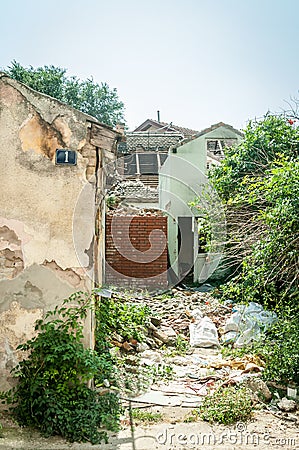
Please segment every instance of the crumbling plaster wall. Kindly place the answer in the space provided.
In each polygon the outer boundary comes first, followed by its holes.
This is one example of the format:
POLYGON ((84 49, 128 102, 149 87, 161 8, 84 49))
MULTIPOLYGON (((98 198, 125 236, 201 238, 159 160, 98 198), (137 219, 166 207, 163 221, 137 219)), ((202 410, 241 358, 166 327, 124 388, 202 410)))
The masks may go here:
MULTIPOLYGON (((0 390, 9 387, 11 382, 9 372, 18 359, 17 346, 25 340, 33 336, 35 320, 72 293, 81 290, 88 291, 92 289, 93 278, 95 215, 95 190, 100 188, 94 176, 101 164, 100 160, 106 152, 113 151, 113 140, 116 133, 93 123, 94 119, 47 96, 36 92, 0 73, 0 167, 1 179, 0 202, 0 390), (77 151, 77 166, 55 166, 55 151, 58 147, 77 151), (99 137, 102 131, 109 135, 103 148, 97 147, 97 142, 91 143, 94 126, 99 137), (85 224, 82 232, 73 243, 73 220, 85 224), (80 209, 77 204, 88 184, 88 196, 83 197, 86 204, 80 209), (74 218, 75 209, 81 214, 74 218)), ((91 341, 92 330, 86 329, 86 339, 91 341)))

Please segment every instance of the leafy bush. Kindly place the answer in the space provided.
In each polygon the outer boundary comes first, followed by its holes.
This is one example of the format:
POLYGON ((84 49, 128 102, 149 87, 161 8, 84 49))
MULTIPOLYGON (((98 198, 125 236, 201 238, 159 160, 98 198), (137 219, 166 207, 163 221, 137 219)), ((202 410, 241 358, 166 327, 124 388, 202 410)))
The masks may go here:
POLYGON ((261 354, 266 363, 266 367, 263 373, 263 377, 267 380, 275 381, 287 385, 290 381, 294 381, 297 384, 299 384, 299 317, 298 313, 293 315, 289 311, 287 315, 288 316, 280 318, 280 320, 272 326, 270 330, 267 334, 266 339, 255 348, 255 352, 261 354))
POLYGON ((211 395, 206 396, 202 405, 199 410, 199 416, 204 420, 211 422, 216 422, 229 425, 239 421, 245 421, 250 418, 252 411, 252 403, 249 391, 245 388, 238 388, 230 385, 229 387, 219 388, 211 395))
POLYGON ((151 311, 148 306, 141 304, 136 304, 127 302, 120 298, 108 298, 102 297, 96 308, 97 330, 96 329, 97 341, 98 343, 107 340, 114 331, 121 335, 126 340, 133 338, 141 342, 145 339, 144 333, 145 328, 149 321, 149 318, 151 311))
POLYGON ((297 275, 299 266, 299 127, 294 127, 283 117, 267 115, 262 121, 250 123, 245 132, 244 141, 237 146, 226 150, 226 155, 221 164, 211 172, 211 180, 221 198, 226 209, 228 236, 226 251, 228 258, 234 269, 234 278, 223 288, 224 298, 234 301, 256 301, 272 307, 278 305, 282 310, 291 305, 298 304, 299 294, 299 279, 297 275))
POLYGON ((111 393, 101 396, 87 385, 102 368, 101 358, 93 350, 85 349, 82 343, 82 323, 86 317, 92 305, 91 298, 82 293, 76 293, 65 301, 62 307, 46 314, 45 319, 37 322, 36 329, 40 331, 37 336, 19 347, 21 351, 29 352, 28 358, 20 362, 13 372, 18 381, 16 387, 6 394, 7 402, 12 404, 11 410, 13 415, 21 425, 37 427, 45 436, 58 434, 72 441, 88 441, 95 444, 107 439, 107 432, 98 430, 100 426, 112 430, 117 430, 120 411, 119 399, 116 395, 111 393))
POLYGON ((209 175, 221 198, 227 201, 233 198, 236 194, 244 192, 244 186, 246 191, 246 185, 241 184, 245 179, 249 180, 251 176, 263 176, 266 169, 270 167, 279 157, 283 156, 292 160, 298 159, 299 155, 299 127, 295 128, 282 116, 267 114, 262 121, 251 121, 248 125, 244 132, 244 139, 239 145, 225 149, 225 157, 221 164, 211 171, 209 175))

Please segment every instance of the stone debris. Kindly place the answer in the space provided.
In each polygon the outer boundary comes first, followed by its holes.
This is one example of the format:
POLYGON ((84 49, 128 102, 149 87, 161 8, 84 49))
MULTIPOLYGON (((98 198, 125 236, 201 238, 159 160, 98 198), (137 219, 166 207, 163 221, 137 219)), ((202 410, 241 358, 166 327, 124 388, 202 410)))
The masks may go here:
MULTIPOLYGON (((118 349, 132 359, 131 363, 134 372, 135 368, 144 366, 160 368, 171 367, 173 378, 149 384, 146 393, 132 397, 132 403, 136 402, 136 407, 140 406, 140 401, 144 404, 154 404, 162 406, 174 406, 187 407, 200 405, 204 396, 221 386, 241 384, 247 387, 252 393, 253 404, 270 402, 273 396, 266 383, 260 378, 265 364, 259 357, 248 354, 240 358, 229 357, 225 359, 222 357, 218 339, 224 332, 225 325, 232 315, 232 305, 222 304, 208 292, 176 288, 166 295, 162 294, 154 296, 144 293, 130 295, 130 302, 137 304, 145 304, 150 308, 152 313, 145 334, 145 342, 139 342, 125 341, 115 334, 113 338, 118 339, 118 349), (210 340, 209 344, 198 341, 196 346, 192 346, 192 330, 202 321, 209 323, 209 332, 206 338, 210 340), (180 350, 179 344, 183 346, 180 350), (210 332, 213 326, 213 333, 210 332)), ((296 403, 287 399, 283 399, 278 406, 282 411, 293 411, 296 403)), ((202 339, 206 327, 203 327, 202 339)), ((120 293, 115 295, 122 298, 120 293)))
POLYGON ((158 197, 158 189, 147 186, 139 180, 128 180, 130 181, 125 181, 118 183, 114 189, 109 192, 114 195, 121 200, 126 202, 135 201, 147 201, 158 202, 159 198, 158 197))
POLYGON ((282 398, 280 402, 277 403, 278 408, 283 411, 287 412, 291 412, 296 410, 297 406, 296 402, 294 400, 290 400, 285 397, 283 398, 282 398))
POLYGON ((231 307, 222 304, 208 292, 203 292, 173 288, 169 294, 165 295, 158 295, 154 297, 149 295, 134 295, 131 300, 134 303, 141 303, 149 306, 153 314, 151 318, 151 322, 155 327, 164 331, 170 338, 167 344, 174 345, 175 338, 173 331, 177 334, 181 334, 190 340, 190 332, 189 327, 191 323, 195 322, 195 316, 200 309, 201 315, 209 317, 218 329, 225 324, 226 320, 231 313, 231 307), (164 327, 170 327, 166 332, 164 327))
MULTIPOLYGON (((226 319, 231 312, 231 308, 221 304, 210 293, 206 292, 173 289, 168 295, 152 296, 144 294, 136 295, 131 296, 130 301, 135 304, 144 304, 151 308, 152 314, 146 332, 147 335, 145 343, 152 349, 158 349, 164 345, 171 346, 175 346, 179 334, 183 340, 190 341, 190 325, 195 324, 199 316, 207 318, 204 320, 209 322, 211 327, 213 322, 214 341, 212 345, 219 346, 216 329, 224 325, 226 319)), ((114 333, 113 338, 113 344, 128 351, 131 351, 132 341, 130 347, 127 346, 121 336, 114 333)), ((112 295, 122 299, 122 294, 117 292, 112 295)), ((141 352, 139 345, 138 352, 141 352)))
POLYGON ((271 400, 272 396, 271 392, 268 387, 267 385, 261 378, 257 377, 248 377, 244 383, 253 393, 257 395, 258 399, 264 401, 264 402, 268 402, 271 400))
POLYGON ((137 343, 136 350, 139 353, 145 352, 145 351, 150 349, 149 345, 144 342, 140 343, 137 343))

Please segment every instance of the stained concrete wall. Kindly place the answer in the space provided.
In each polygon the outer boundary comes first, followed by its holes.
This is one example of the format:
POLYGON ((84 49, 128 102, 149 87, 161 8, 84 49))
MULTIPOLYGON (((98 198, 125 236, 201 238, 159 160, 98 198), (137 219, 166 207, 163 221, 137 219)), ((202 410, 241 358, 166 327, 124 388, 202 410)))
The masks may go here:
MULTIPOLYGON (((103 177, 100 171, 105 159, 113 160, 115 156, 117 133, 107 126, 100 124, 93 118, 65 105, 50 97, 36 92, 0 73, 0 170, 1 178, 0 201, 0 390, 11 386, 10 370, 17 362, 20 356, 15 350, 18 345, 33 336, 35 320, 72 293, 80 290, 91 291, 96 276, 101 283, 101 270, 104 240, 101 236, 102 204, 96 212, 95 204, 102 187, 103 177), (55 166, 55 152, 58 147, 77 151, 77 166, 55 166), (95 223, 99 224, 95 230, 95 223)), ((90 322, 86 327, 86 344, 92 344, 92 330, 90 322)))

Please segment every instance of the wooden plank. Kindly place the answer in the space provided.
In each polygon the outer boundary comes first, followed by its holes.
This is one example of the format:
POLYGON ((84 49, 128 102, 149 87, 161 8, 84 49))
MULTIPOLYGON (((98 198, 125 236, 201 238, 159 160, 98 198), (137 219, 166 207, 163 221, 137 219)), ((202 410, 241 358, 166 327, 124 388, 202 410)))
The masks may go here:
MULTIPOLYGON (((110 139, 106 137, 102 136, 98 136, 97 138, 91 138, 90 141, 91 144, 102 149, 105 149, 111 152, 115 145, 115 139, 110 139)), ((116 152, 116 149, 115 150, 116 152)))
POLYGON ((102 136, 114 139, 119 135, 119 133, 113 130, 110 130, 105 128, 98 125, 92 124, 91 133, 91 137, 94 138, 99 137, 97 136, 102 136))

